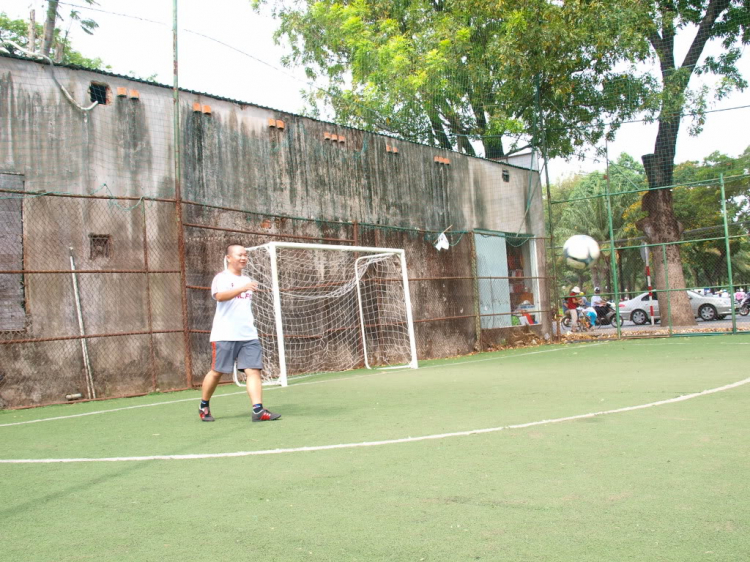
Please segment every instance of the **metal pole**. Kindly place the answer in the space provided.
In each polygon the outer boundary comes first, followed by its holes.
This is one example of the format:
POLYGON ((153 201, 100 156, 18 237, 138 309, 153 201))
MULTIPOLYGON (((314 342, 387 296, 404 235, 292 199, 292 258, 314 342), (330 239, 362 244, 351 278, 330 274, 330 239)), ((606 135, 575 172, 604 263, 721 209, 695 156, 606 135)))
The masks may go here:
POLYGON ((180 122, 180 107, 178 61, 178 0, 173 0, 173 127, 175 198, 178 245, 178 252, 180 264, 182 318, 183 322, 183 342, 185 358, 186 382, 188 386, 192 386, 192 360, 190 346, 187 289, 187 281, 185 257, 185 246, 182 211, 181 183, 180 122))
POLYGON ((272 292, 276 333, 279 357, 279 383, 283 386, 287 386, 287 372, 285 352, 284 334, 283 329, 278 270, 276 246, 272 243, 266 247, 270 257, 272 284, 272 292))
POLYGON ((85 332, 80 297, 73 252, 73 247, 69 247, 69 255, 71 271, 79 329, 82 352, 86 374, 87 391, 90 399, 96 399, 96 393, 93 380, 93 376, 87 346, 87 341, 85 337, 85 332))
POLYGON ((621 338, 621 326, 619 310, 619 285, 617 273, 617 256, 615 250, 612 213, 611 204, 609 171, 608 143, 605 145, 606 167, 606 177, 605 188, 608 216, 608 223, 610 239, 610 258, 614 291, 617 337, 621 338))
POLYGON ((367 349, 365 324, 364 313, 362 302, 361 287, 361 278, 359 274, 359 259, 367 259, 367 257, 363 258, 359 257, 355 259, 354 274, 357 281, 356 285, 360 327, 360 334, 363 352, 364 365, 366 369, 371 369, 368 356, 367 349))
POLYGON ((418 368, 417 352, 416 347, 416 338, 413 323, 412 306, 410 293, 407 268, 405 258, 405 251, 399 254, 402 276, 407 322, 408 333, 410 340, 410 348, 411 356, 409 366, 414 369, 418 368))
POLYGON ((143 226, 142 230, 143 240, 144 266, 145 271, 146 291, 147 320, 149 335, 149 347, 151 367, 152 385, 153 392, 158 388, 154 342, 151 292, 149 266, 148 240, 146 206, 145 201, 141 206, 142 210, 142 218, 143 226))
POLYGON ((725 186, 723 174, 720 174, 720 181, 721 197, 724 232, 726 253, 727 267, 729 279, 729 296, 732 319, 732 332, 737 334, 736 316, 734 302, 734 290, 729 238, 728 219, 727 215, 725 186))
MULTIPOLYGON (((672 325, 671 302, 671 292, 668 277, 668 270, 667 257, 666 244, 662 243, 663 262, 665 282, 665 289, 667 293, 668 315, 668 324, 669 336, 672 337, 672 325)), ((662 318, 662 325, 663 323, 663 317, 661 317, 661 310, 660 312, 660 318, 662 318)))
MULTIPOLYGON (((552 321, 556 318, 559 307, 557 289, 557 278, 556 259, 554 253, 555 244, 554 229, 552 218, 552 200, 550 188, 548 165, 548 157, 546 143, 546 135, 544 132, 545 123, 543 114, 541 110, 539 78, 538 73, 535 78, 535 101, 539 115, 539 122, 541 130, 542 158, 544 164, 546 188, 548 212, 549 244, 549 250, 552 256, 552 290, 548 290, 548 294, 551 294, 550 308, 554 311, 552 321)), ((555 333, 558 339, 561 337, 561 323, 557 320, 555 333)))
POLYGON ((648 289, 649 297, 649 310, 652 328, 655 324, 654 312, 653 303, 653 288, 651 279, 650 264, 650 250, 648 246, 644 246, 643 248, 646 266, 647 285, 648 289))

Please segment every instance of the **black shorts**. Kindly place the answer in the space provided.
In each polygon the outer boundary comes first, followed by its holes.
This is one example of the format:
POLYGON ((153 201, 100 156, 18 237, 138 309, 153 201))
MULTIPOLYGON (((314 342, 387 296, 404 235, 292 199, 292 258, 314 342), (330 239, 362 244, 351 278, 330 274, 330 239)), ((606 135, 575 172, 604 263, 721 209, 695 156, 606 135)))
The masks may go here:
POLYGON ((211 342, 212 346, 212 370, 221 373, 233 373, 236 361, 238 370, 251 369, 262 369, 262 350, 258 339, 246 341, 227 341, 211 342))

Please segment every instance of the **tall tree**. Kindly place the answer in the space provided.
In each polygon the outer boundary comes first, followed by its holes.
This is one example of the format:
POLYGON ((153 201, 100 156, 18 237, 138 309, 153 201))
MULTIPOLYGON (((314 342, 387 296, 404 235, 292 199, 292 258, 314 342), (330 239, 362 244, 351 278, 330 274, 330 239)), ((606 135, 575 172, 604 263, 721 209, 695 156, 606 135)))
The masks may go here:
MULTIPOLYGON (((642 156, 650 190, 643 196, 642 206, 647 216, 637 223, 651 244, 668 243, 680 240, 684 228, 674 213, 672 190, 677 139, 685 112, 695 112, 697 119, 694 132, 700 131, 705 116, 704 112, 707 93, 705 89, 691 90, 690 81, 695 74, 712 73, 722 77, 722 84, 717 94, 722 97, 731 88, 744 88, 748 85, 737 70, 736 63, 741 54, 740 45, 750 43, 750 2, 743 0, 677 1, 665 0, 648 3, 640 29, 651 50, 651 56, 658 64, 658 84, 654 91, 654 104, 646 108, 658 121, 658 130, 653 152, 642 156), (680 63, 676 58, 675 43, 678 34, 686 34, 691 37, 689 49, 680 63), (717 57, 703 57, 707 44, 713 40, 720 40, 724 51, 717 57)), ((656 260, 655 271, 657 283, 664 287, 664 278, 667 274, 672 288, 685 286, 679 245, 667 245, 667 272, 663 271, 662 261, 656 260)), ((695 323, 687 296, 679 292, 672 296, 672 311, 674 323, 680 325, 695 323)), ((660 301, 667 297, 660 293, 660 301)))
MULTIPOLYGON (((592 139, 599 139, 607 127, 600 107, 609 104, 609 117, 628 118, 638 104, 612 103, 609 93, 618 85, 636 101, 646 93, 640 81, 634 79, 630 68, 615 68, 608 53, 634 49, 631 36, 616 33, 599 12, 604 8, 598 3, 588 3, 588 17, 582 20, 580 9, 571 9, 569 3, 555 3, 542 0, 505 0, 499 3, 474 0, 303 0, 299 2, 269 2, 270 9, 280 22, 277 39, 287 39, 291 50, 285 63, 305 66, 309 77, 326 80, 327 86, 308 91, 308 99, 315 109, 320 101, 329 104, 340 122, 374 131, 385 132, 448 149, 494 158, 527 147, 539 100, 544 109, 550 155, 568 155, 592 139), (537 83, 543 95, 536 97, 537 83)), ((258 8, 265 0, 250 0, 258 8)))
MULTIPOLYGON (((750 42, 750 0, 565 0, 341 0, 274 1, 272 11, 281 22, 276 37, 286 39, 292 48, 287 63, 305 65, 310 78, 323 77, 329 86, 310 92, 309 100, 328 102, 341 122, 473 154, 478 145, 487 157, 497 157, 522 147, 539 127, 543 128, 549 156, 569 156, 615 132, 623 120, 639 113, 660 124, 654 149, 642 157, 650 190, 641 198, 645 215, 638 225, 652 244, 667 244, 668 277, 659 262, 654 269, 657 288, 684 287, 679 246, 670 243, 680 240, 682 229, 674 213, 671 189, 677 138, 686 113, 696 115, 691 132, 698 132, 705 120, 709 92, 703 87, 689 87, 693 75, 714 74, 720 78, 717 97, 747 85, 737 68, 741 45, 750 42), (675 62, 676 36, 690 35, 688 52, 680 63, 675 62), (720 43, 721 55, 706 57, 705 50, 709 42, 720 43)), ((690 303, 681 291, 671 295, 675 324, 694 324, 690 303)), ((257 8, 265 0, 251 0, 257 8)))

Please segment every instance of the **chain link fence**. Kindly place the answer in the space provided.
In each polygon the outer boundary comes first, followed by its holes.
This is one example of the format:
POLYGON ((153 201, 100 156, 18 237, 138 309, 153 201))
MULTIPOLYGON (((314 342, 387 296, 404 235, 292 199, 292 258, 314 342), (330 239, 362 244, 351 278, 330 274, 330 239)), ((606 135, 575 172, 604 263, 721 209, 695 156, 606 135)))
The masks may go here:
POLYGON ((174 202, 71 196, 31 196, 6 187, 0 195, 0 214, 3 218, 0 237, 0 297, 2 301, 0 324, 0 395, 3 407, 59 402, 68 397, 101 398, 142 394, 158 390, 188 387, 184 374, 184 357, 172 351, 182 345, 182 322, 179 314, 180 269, 175 237, 163 236, 175 227, 174 202))
POLYGON ((441 252, 434 247, 439 232, 343 222, 327 222, 265 214, 184 201, 179 225, 176 200, 57 194, 27 194, 21 177, 5 175, 0 192, 0 298, 3 304, 0 319, 0 406, 7 409, 89 399, 100 399, 190 388, 199 385, 211 362, 209 336, 216 303, 210 297, 210 281, 221 267, 227 244, 239 242, 249 247, 271 241, 286 241, 404 248, 406 252, 419 359, 455 356, 543 338, 542 323, 549 310, 543 297, 544 280, 536 271, 535 253, 544 251, 544 239, 490 232, 447 232, 451 248, 441 252), (180 229, 183 234, 183 252, 180 248, 180 229))
POLYGON ((643 197, 656 191, 645 187, 645 180, 616 165, 609 167, 609 174, 596 173, 580 179, 565 199, 552 200, 550 213, 558 228, 556 246, 551 254, 550 266, 557 274, 557 314, 559 334, 569 339, 631 338, 750 332, 750 319, 742 305, 750 280, 750 223, 747 219, 750 175, 740 173, 726 177, 720 173, 714 177, 658 188, 668 195, 681 231, 675 241, 652 243, 639 227, 644 225, 643 197), (601 257, 588 268, 578 269, 568 264, 562 251, 562 243, 571 234, 589 234, 597 240, 601 249, 601 257), (581 289, 577 310, 578 322, 572 322, 568 310, 573 287, 581 289), (604 298, 612 308, 603 307, 598 298, 604 298))

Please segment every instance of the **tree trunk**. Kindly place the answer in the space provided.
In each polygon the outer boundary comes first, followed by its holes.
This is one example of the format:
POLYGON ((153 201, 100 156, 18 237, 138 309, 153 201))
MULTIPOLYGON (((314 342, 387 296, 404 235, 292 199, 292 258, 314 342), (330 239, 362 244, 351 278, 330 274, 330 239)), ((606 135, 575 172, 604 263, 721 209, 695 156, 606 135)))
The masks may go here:
POLYGON ((459 151, 464 153, 470 156, 476 156, 475 151, 468 138, 465 134, 461 134, 457 137, 458 141, 458 145, 459 151))
POLYGON ((490 159, 497 159, 505 156, 502 140, 501 136, 494 137, 493 135, 488 137, 484 138, 482 142, 484 147, 485 158, 490 159))
POLYGON ((47 14, 44 29, 44 33, 41 54, 45 56, 49 56, 52 44, 56 22, 58 4, 58 0, 49 0, 47 14))
POLYGON ((36 31, 35 10, 31 10, 30 13, 28 31, 28 42, 27 49, 32 52, 36 53, 36 31))
POLYGON ((438 147, 448 150, 452 150, 452 146, 448 137, 444 129, 441 121, 436 111, 429 109, 428 114, 433 133, 438 142, 438 147))
MULTIPOLYGON (((677 29, 674 25, 674 3, 657 3, 661 16, 658 20, 660 29, 649 33, 648 38, 659 60, 663 85, 665 89, 654 153, 643 155, 642 159, 648 179, 649 191, 642 197, 642 208, 647 214, 646 218, 638 221, 637 227, 645 233, 649 242, 653 244, 666 244, 666 270, 663 252, 655 251, 654 268, 654 279, 657 289, 682 289, 686 286, 682 265, 679 246, 673 243, 680 240, 683 228, 674 215, 671 188, 666 187, 673 185, 673 173, 677 139, 684 102, 674 103, 684 93, 714 26, 723 12, 729 8, 730 0, 709 0, 692 42, 677 73, 674 46, 677 29)), ((671 306, 671 320, 674 325, 687 326, 696 324, 687 294, 684 289, 669 293, 658 292, 658 297, 661 317, 666 319, 668 302, 671 306)))
POLYGON ((662 292, 668 289, 681 289, 686 287, 683 271, 679 245, 673 244, 681 239, 683 228, 674 214, 671 188, 673 177, 673 166, 679 120, 671 121, 664 119, 660 121, 656 144, 656 153, 642 156, 650 190, 642 196, 642 209, 647 213, 647 217, 639 221, 636 226, 645 233, 649 244, 666 244, 666 272, 663 252, 654 247, 652 267, 653 271, 652 279, 658 292, 659 309, 662 322, 666 324, 668 312, 671 308, 671 323, 677 326, 691 326, 697 324, 686 291, 662 292))

